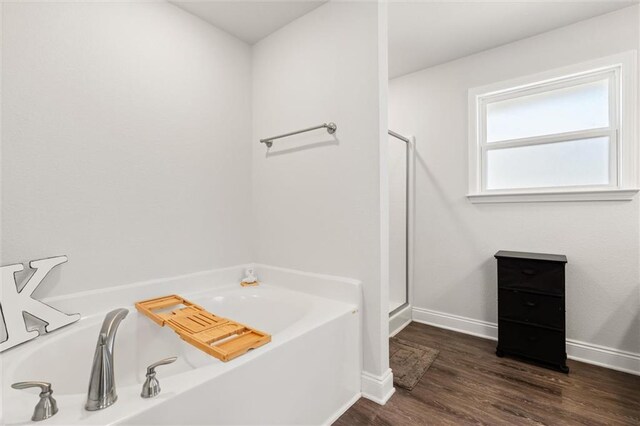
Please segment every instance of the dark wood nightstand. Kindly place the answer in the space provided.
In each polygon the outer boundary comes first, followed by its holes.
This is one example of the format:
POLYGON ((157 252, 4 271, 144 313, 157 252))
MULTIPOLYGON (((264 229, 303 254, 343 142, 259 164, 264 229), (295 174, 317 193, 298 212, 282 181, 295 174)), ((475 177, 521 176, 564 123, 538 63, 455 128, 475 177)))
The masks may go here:
POLYGON ((498 265, 498 342, 496 356, 511 355, 531 361, 541 365, 567 373, 569 369, 566 364, 565 282, 565 272, 566 256, 560 255, 505 251, 500 251, 495 254, 498 265))

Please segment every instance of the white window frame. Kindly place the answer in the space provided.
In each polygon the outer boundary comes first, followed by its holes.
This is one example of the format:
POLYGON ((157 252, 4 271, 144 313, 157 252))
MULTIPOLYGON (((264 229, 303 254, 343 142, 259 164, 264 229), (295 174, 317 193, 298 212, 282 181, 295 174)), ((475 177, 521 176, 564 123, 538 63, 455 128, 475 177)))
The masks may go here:
POLYGON ((469 192, 467 196, 470 201, 476 203, 554 201, 617 200, 630 200, 638 191, 638 157, 636 126, 637 94, 636 84, 637 80, 636 50, 525 77, 476 88, 469 90, 469 192), (609 136, 610 156, 610 183, 605 185, 486 190, 487 169, 486 164, 486 150, 526 146, 598 137, 609 136), (605 79, 609 79, 610 112, 609 127, 596 129, 568 132, 546 136, 529 137, 497 142, 486 142, 486 103, 510 99, 605 79))

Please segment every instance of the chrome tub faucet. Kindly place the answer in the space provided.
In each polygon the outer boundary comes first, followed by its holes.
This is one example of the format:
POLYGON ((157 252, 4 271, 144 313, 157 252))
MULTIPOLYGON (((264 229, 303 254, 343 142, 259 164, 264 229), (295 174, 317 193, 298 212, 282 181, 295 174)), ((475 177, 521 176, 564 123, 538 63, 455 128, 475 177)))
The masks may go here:
POLYGON ((117 399, 114 370, 114 343, 117 330, 121 322, 127 315, 129 310, 122 308, 111 311, 107 314, 103 322, 99 335, 94 356, 88 390, 87 401, 84 408, 89 411, 94 411, 103 409, 108 407, 115 403, 117 399))

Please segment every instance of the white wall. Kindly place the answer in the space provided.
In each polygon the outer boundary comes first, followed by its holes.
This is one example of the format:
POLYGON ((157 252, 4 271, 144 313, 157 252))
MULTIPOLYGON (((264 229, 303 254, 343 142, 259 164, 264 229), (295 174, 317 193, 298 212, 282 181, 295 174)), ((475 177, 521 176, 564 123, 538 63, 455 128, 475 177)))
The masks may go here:
MULTIPOLYGON (((382 145, 387 149, 386 125, 386 51, 379 52, 379 18, 386 26, 386 17, 376 3, 329 2, 255 44, 253 52, 254 92, 253 106, 253 209, 255 220, 255 260, 261 263, 355 278, 364 281, 364 370, 378 376, 388 371, 387 303, 388 258, 383 253, 387 234, 380 230, 387 219, 381 208, 381 181, 387 177, 380 171, 384 164, 382 145), (334 120, 339 128, 334 136, 322 130, 276 141, 270 151, 258 139, 334 120)), ((386 50, 386 39, 380 45, 386 50)))
POLYGON ((384 375, 389 397, 392 391, 388 357, 388 234, 386 166, 387 136, 386 6, 370 3, 327 3, 260 42, 253 49, 168 3, 3 3, 2 100, 2 265, 66 253, 70 261, 54 272, 36 296, 54 296, 252 261, 359 279, 364 282, 364 369, 376 380, 384 375), (334 137, 320 131, 277 142, 268 157, 258 138, 324 122, 335 121, 339 129, 334 137))
POLYGON ((52 273, 39 295, 57 295, 250 262, 249 239, 251 174, 251 48, 169 3, 37 3, 3 3, 2 54, 2 265, 66 253, 70 261, 52 273))
POLYGON ((567 306, 568 338, 631 353, 640 353, 639 197, 629 202, 584 202, 476 205, 467 201, 467 91, 471 88, 585 61, 639 47, 638 10, 635 6, 392 80, 390 84, 390 128, 416 136, 416 212, 414 305, 424 310, 465 317, 475 321, 495 323, 497 319, 496 266, 493 254, 500 249, 567 254, 569 261, 567 268, 567 306))

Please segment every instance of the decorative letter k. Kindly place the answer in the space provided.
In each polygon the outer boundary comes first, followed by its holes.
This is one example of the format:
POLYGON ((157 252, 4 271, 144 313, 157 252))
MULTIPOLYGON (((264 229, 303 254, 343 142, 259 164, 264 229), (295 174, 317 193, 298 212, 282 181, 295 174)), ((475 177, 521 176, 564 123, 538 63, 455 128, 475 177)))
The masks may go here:
POLYGON ((80 320, 80 314, 67 315, 31 297, 33 293, 47 275, 54 267, 67 261, 67 256, 59 256, 30 262, 29 266, 36 271, 19 292, 14 273, 24 270, 24 266, 20 264, 8 265, 0 268, 0 313, 7 335, 7 339, 0 343, 0 352, 35 338, 40 334, 37 330, 28 330, 23 313, 27 313, 46 323, 45 329, 47 333, 80 320))

